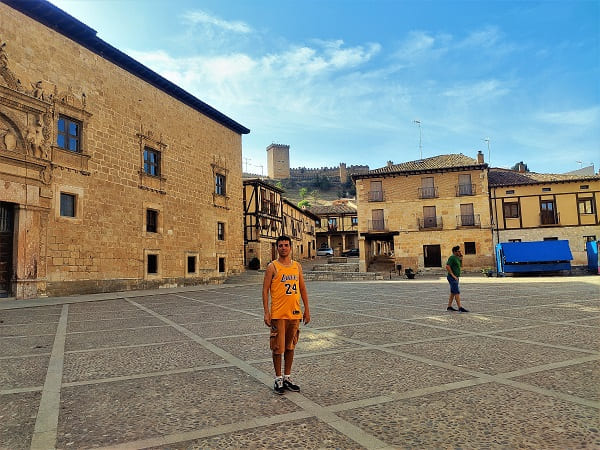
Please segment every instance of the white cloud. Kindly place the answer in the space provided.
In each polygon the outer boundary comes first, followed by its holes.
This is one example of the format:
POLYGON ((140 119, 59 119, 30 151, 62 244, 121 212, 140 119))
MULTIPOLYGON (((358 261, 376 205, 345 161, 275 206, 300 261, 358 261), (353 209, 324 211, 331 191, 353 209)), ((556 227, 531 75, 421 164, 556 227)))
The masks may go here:
POLYGON ((396 53, 397 58, 411 60, 433 50, 436 42, 435 38, 429 34, 421 31, 412 31, 396 53))
POLYGON ((252 27, 241 21, 228 21, 221 19, 201 10, 197 10, 195 11, 190 11, 184 14, 184 18, 189 22, 196 24, 204 24, 213 26, 228 31, 239 33, 248 33, 252 32, 252 27))
POLYGON ((491 79, 493 80, 485 80, 472 83, 458 85, 444 91, 443 95, 447 97, 453 97, 466 102, 491 100, 489 99, 502 96, 509 94, 510 90, 508 87, 498 80, 491 79))
POLYGON ((541 112, 536 115, 537 119, 548 124, 580 126, 597 125, 600 121, 600 107, 593 107, 589 108, 563 111, 549 112, 541 112))

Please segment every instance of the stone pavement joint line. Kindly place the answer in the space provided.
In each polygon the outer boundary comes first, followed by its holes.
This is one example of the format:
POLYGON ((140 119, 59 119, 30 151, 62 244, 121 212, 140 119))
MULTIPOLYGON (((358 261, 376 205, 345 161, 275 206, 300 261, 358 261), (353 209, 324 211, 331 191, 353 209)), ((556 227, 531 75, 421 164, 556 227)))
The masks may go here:
MULTIPOLYGON (((362 446, 369 448, 385 448, 387 444, 373 436, 366 433, 356 426, 340 418, 321 406, 298 393, 287 396, 290 400, 310 413, 347 436, 362 446)), ((251 365, 198 336, 180 325, 146 307, 127 298, 127 301, 145 311, 184 334, 193 340, 237 367, 259 381, 270 387, 273 381, 272 377, 262 372, 251 365)))
POLYGON ((64 354, 67 324, 68 310, 68 305, 63 305, 57 329, 54 343, 49 363, 36 420, 31 446, 31 450, 42 450, 54 448, 56 444, 58 421, 60 406, 60 399, 61 385, 64 361, 64 354))

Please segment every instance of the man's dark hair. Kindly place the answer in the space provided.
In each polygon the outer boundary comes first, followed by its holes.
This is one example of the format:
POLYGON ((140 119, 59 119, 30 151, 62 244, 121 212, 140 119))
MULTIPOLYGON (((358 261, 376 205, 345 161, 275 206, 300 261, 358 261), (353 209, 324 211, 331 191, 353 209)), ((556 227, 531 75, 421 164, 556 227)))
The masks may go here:
POLYGON ((282 241, 288 241, 290 246, 291 246, 291 240, 288 236, 284 235, 280 235, 276 240, 276 245, 277 245, 282 241))
POLYGON ((460 248, 460 247, 458 244, 456 247, 455 245, 452 249, 452 251, 453 253, 459 250, 460 248))

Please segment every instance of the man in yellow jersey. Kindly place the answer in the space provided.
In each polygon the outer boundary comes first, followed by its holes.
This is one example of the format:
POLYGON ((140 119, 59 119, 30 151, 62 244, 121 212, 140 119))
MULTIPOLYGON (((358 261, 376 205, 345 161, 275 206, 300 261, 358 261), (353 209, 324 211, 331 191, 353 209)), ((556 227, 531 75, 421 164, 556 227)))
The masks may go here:
POLYGON ((264 323, 271 328, 270 335, 270 342, 275 372, 274 392, 280 395, 284 394, 286 389, 297 393, 300 389, 290 378, 295 346, 298 340, 300 319, 307 325, 310 321, 310 315, 307 292, 300 264, 291 258, 291 239, 287 236, 279 236, 276 242, 279 257, 268 265, 265 274, 262 293, 264 313, 264 323), (284 372, 282 377, 282 353, 284 357, 284 372), (300 296, 302 298, 304 313, 300 307, 300 296), (269 309, 269 291, 271 296, 271 304, 269 309))

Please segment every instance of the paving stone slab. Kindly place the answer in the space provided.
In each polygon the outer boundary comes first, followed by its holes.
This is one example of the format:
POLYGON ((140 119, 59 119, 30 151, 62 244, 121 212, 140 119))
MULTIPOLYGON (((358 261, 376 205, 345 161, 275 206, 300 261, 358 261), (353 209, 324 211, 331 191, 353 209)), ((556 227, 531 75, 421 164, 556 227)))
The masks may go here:
POLYGON ((384 319, 399 319, 397 320, 413 319, 422 317, 426 317, 432 314, 432 310, 424 308, 391 307, 384 307, 370 310, 361 310, 360 312, 363 314, 384 319))
POLYGON ((118 299, 81 303, 74 303, 69 306, 69 312, 76 313, 80 313, 94 311, 92 312, 115 311, 134 311, 139 309, 122 298, 118 299))
MULTIPOLYGON (((374 397, 419 389, 436 385, 461 381, 472 378, 467 375, 415 361, 381 351, 373 350, 361 350, 329 355, 317 355, 305 358, 295 358, 292 372, 294 379, 301 387, 302 394, 320 405, 327 406, 374 397)), ((258 363, 254 364, 264 372, 273 373, 272 363, 258 363)))
POLYGON ((396 448, 549 448, 556 449, 579 448, 598 448, 600 444, 600 435, 598 431, 598 409, 582 406, 550 397, 497 384, 486 384, 453 391, 432 394, 421 397, 401 400, 368 407, 339 412, 338 415, 396 448))
POLYGON ((600 310, 596 311, 597 308, 589 305, 577 305, 579 306, 563 307, 542 307, 520 308, 512 310, 505 310, 501 312, 502 316, 509 317, 526 318, 536 320, 542 320, 555 322, 568 321, 578 319, 582 319, 600 317, 600 310))
POLYGON ((51 353, 55 337, 54 335, 38 335, 40 336, 18 337, 0 337, 0 349, 2 349, 1 356, 14 356, 38 354, 47 354, 51 353))
POLYGON ((187 324, 182 324, 185 328, 202 337, 219 337, 245 335, 258 333, 263 335, 268 328, 265 325, 262 317, 249 319, 223 320, 203 321, 199 323, 187 324))
POLYGON ((507 332, 499 332, 494 334, 504 336, 543 343, 586 349, 594 351, 600 351, 600 328, 586 327, 580 327, 569 325, 563 325, 547 324, 543 326, 507 332))
POLYGON ((29 392, 25 393, 13 394, 0 396, 0 448, 13 450, 29 448, 33 434, 39 403, 41 396, 41 392, 29 392))
POLYGON ((19 336, 44 335, 46 334, 55 335, 58 323, 59 322, 50 322, 46 323, 39 323, 31 324, 33 323, 14 325, 8 325, 0 326, 0 337, 19 336))
POLYGON ((125 348, 97 350, 88 352, 66 353, 65 358, 63 376, 63 382, 71 382, 141 374, 146 373, 205 366, 225 363, 225 360, 194 342, 181 342, 125 348))
POLYGON ((69 312, 68 317, 69 322, 74 321, 101 320, 126 319, 133 319, 146 317, 150 317, 150 314, 140 309, 135 310, 117 311, 91 311, 79 313, 75 313, 69 312))
POLYGON ((60 318, 62 305, 57 307, 52 307, 26 308, 22 309, 0 310, 0 325, 8 325, 29 324, 55 322, 58 322, 60 318))
MULTIPOLYGON (((269 329, 265 325, 263 334, 239 337, 210 339, 210 342, 239 358, 246 361, 253 360, 271 359, 272 355, 269 345, 269 329)), ((312 333, 310 328, 301 326, 299 340, 295 354, 299 355, 303 353, 343 350, 343 349, 356 348, 356 344, 349 343, 342 340, 324 336, 318 333, 312 333)))
POLYGON ((76 321, 72 320, 67 322, 67 332, 77 332, 94 331, 111 330, 131 328, 136 328, 150 326, 164 326, 164 322, 150 315, 146 315, 130 318, 118 318, 106 319, 86 320, 76 321))
POLYGON ((365 342, 374 345, 381 345, 426 339, 457 335, 461 332, 425 327, 417 323, 411 323, 395 321, 386 321, 386 322, 364 325, 343 326, 332 328, 320 328, 330 334, 365 342))
POLYGON ((372 316, 368 315, 362 315, 345 312, 328 312, 316 314, 312 314, 311 310, 311 319, 310 326, 315 328, 335 326, 336 325, 342 325, 357 324, 369 322, 382 322, 388 319, 385 317, 378 317, 373 314, 372 316))
MULTIPOLYGON (((0 370, 0 390, 6 390, 27 387, 40 387, 44 385, 47 372, 48 364, 50 357, 49 355, 39 355, 41 356, 21 357, 17 357, 0 360, 0 364, 3 370, 0 370)), ((0 396, 0 402, 2 401, 0 396)))
POLYGON ((271 389, 238 369, 224 368, 212 370, 84 386, 62 387, 57 444, 59 448, 77 448, 109 445, 180 432, 190 431, 232 423, 252 417, 262 417, 293 412, 300 408, 287 399, 274 395, 271 389))
POLYGON ((240 311, 235 311, 223 309, 215 309, 214 312, 209 313, 200 310, 193 312, 182 314, 178 311, 173 311, 173 313, 163 314, 163 316, 179 324, 195 323, 205 321, 209 318, 213 318, 216 320, 245 320, 255 318, 257 314, 251 314, 240 311))
POLYGON ((466 314, 446 311, 442 313, 414 319, 409 319, 416 323, 420 323, 449 328, 459 331, 488 332, 495 330, 509 329, 511 328, 541 324, 541 322, 529 320, 515 321, 515 319, 508 318, 491 314, 482 314, 472 313, 466 314))
POLYGON ((165 326, 163 327, 151 327, 126 330, 95 331, 91 332, 68 333, 66 336, 65 351, 84 350, 129 345, 179 341, 186 338, 184 335, 173 328, 165 326))
POLYGON ((577 322, 572 322, 573 324, 587 326, 596 327, 600 327, 600 316, 598 317, 580 320, 575 321, 577 322))
POLYGON ((451 338, 441 341, 410 344, 403 344, 390 348, 404 352, 448 363, 458 367, 466 368, 489 374, 497 374, 535 366, 578 358, 586 355, 586 353, 559 349, 483 336, 468 336, 451 338))
MULTIPOLYGON (((565 367, 543 371, 511 379, 523 382, 555 391, 589 400, 600 402, 600 361, 592 361, 565 367)), ((598 416, 599 425, 600 427, 600 412, 598 416)))
POLYGON ((150 448, 149 450, 169 449, 174 450, 228 449, 273 449, 277 448, 286 449, 294 448, 301 449, 357 449, 364 448, 325 423, 313 417, 301 420, 260 427, 189 441, 182 442, 166 446, 150 448))

